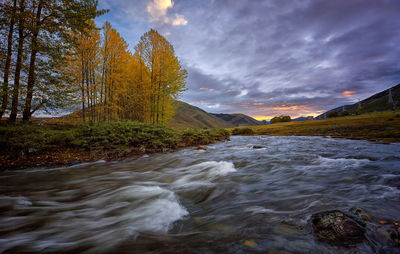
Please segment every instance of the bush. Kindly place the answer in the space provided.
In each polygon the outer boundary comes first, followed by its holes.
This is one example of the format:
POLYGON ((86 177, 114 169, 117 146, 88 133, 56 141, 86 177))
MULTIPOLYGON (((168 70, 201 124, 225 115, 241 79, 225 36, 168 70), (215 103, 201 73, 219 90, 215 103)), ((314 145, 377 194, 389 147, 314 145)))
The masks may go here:
POLYGON ((165 127, 130 121, 122 122, 109 122, 89 123, 80 125, 64 127, 56 126, 42 126, 31 124, 25 124, 4 126, 0 126, 0 151, 7 153, 26 153, 69 148, 83 150, 107 150, 126 151, 135 148, 156 150, 160 150, 166 148, 175 148, 183 145, 184 146, 206 144, 227 139, 230 134, 227 130, 221 129, 214 129, 198 130, 189 129, 183 132, 170 129, 165 127))
POLYGON ((16 124, 18 125, 0 126, 0 151, 5 152, 20 152, 27 153, 31 151, 38 151, 46 149, 53 149, 59 147, 60 145, 64 146, 70 143, 72 133, 68 130, 56 130, 36 125, 30 124, 16 124))
POLYGON ((289 116, 279 116, 272 118, 270 122, 271 124, 275 123, 284 122, 289 122, 291 121, 291 117, 289 116))
POLYGON ((343 111, 341 114, 341 116, 349 116, 350 114, 350 112, 346 110, 347 111, 343 111))
POLYGON ((232 135, 253 135, 255 134, 253 130, 252 129, 247 127, 248 128, 236 128, 232 131, 232 135))
POLYGON ((179 140, 178 134, 174 131, 168 128, 138 122, 128 121, 123 122, 102 122, 94 124, 87 124, 81 125, 73 143, 77 148, 92 149, 104 149, 108 150, 112 149, 116 149, 124 147, 139 147, 143 146, 147 148, 156 149, 167 147, 175 147, 179 140))
POLYGON ((332 118, 337 117, 339 116, 338 112, 330 112, 327 114, 328 118, 332 118))
POLYGON ((358 108, 355 112, 356 115, 360 115, 365 113, 365 112, 362 108, 358 108))
POLYGON ((203 145, 219 141, 226 140, 230 135, 228 131, 224 129, 205 129, 201 130, 197 129, 188 129, 184 131, 183 131, 181 135, 181 139, 184 144, 193 146, 194 145, 203 145))

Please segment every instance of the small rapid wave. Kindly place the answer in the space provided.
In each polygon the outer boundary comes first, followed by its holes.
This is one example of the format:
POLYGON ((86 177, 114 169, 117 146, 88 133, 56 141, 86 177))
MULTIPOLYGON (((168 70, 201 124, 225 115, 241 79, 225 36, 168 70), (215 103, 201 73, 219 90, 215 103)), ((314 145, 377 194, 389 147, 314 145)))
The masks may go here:
POLYGON ((184 188, 191 187, 208 186, 213 185, 212 182, 219 177, 225 176, 232 172, 236 172, 233 162, 223 161, 207 161, 201 163, 186 167, 180 168, 173 171, 178 172, 182 175, 172 184, 176 188, 184 188))
POLYGON ((322 166, 331 167, 332 165, 348 167, 350 166, 355 167, 357 167, 363 164, 369 163, 371 160, 365 158, 361 159, 351 158, 330 158, 319 156, 317 160, 315 161, 318 163, 322 166))
POLYGON ((129 238, 135 238, 141 233, 166 233, 174 222, 188 215, 188 211, 182 206, 174 193, 158 186, 126 186, 103 194, 90 196, 86 199, 74 203, 62 202, 47 202, 39 200, 30 201, 24 197, 0 197, 1 202, 9 200, 17 211, 29 211, 30 215, 19 218, 0 218, 1 231, 13 230, 17 232, 30 224, 30 219, 34 217, 41 222, 35 231, 16 235, 8 238, 7 241, 0 241, 1 246, 0 252, 21 245, 33 251, 41 251, 49 247, 57 249, 80 244, 89 244, 95 246, 102 246, 105 242, 109 246, 113 246, 129 238), (15 228, 14 224, 17 219, 22 228, 15 228), (77 229, 80 233, 77 236, 77 229))

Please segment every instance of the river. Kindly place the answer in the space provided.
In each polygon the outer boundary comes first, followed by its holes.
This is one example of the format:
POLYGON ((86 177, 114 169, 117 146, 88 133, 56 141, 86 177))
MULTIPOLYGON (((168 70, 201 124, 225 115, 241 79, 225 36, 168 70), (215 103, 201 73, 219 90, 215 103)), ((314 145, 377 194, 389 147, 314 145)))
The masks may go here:
POLYGON ((385 144, 362 141, 316 137, 279 137, 257 136, 251 137, 233 136, 230 141, 207 146, 207 150, 188 148, 173 153, 146 155, 138 159, 109 162, 101 161, 61 168, 21 170, 0 173, 0 253, 50 252, 89 253, 399 253, 399 249, 379 233, 379 219, 400 220, 400 143, 385 144), (353 207, 360 207, 373 219, 367 223, 366 241, 351 249, 342 249, 315 241, 309 219, 313 213, 334 209, 347 211, 353 207), (263 147, 254 150, 254 145, 263 147))

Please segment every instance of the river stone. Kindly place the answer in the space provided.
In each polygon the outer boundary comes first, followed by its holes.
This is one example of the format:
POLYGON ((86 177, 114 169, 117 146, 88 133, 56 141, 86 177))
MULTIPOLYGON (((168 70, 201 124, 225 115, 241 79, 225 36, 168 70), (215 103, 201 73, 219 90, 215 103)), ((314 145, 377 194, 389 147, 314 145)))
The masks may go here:
POLYGON ((246 240, 244 240, 243 243, 244 245, 251 248, 255 248, 257 245, 258 244, 254 241, 256 240, 250 239, 246 240))
POLYGON ((350 213, 351 212, 361 220, 365 224, 364 222, 367 222, 371 221, 371 218, 369 214, 361 208, 358 208, 354 207, 350 209, 350 213))
POLYGON ((203 146, 199 145, 198 145, 196 149, 199 150, 207 150, 207 148, 203 146))
POLYGON ((255 145, 251 148, 256 149, 260 149, 265 148, 265 146, 257 145, 255 145))
POLYGON ((315 239, 322 242, 337 246, 348 247, 353 246, 365 240, 365 228, 354 218, 347 215, 342 212, 337 210, 332 210, 334 211, 329 211, 313 214, 311 220, 312 225, 315 239))

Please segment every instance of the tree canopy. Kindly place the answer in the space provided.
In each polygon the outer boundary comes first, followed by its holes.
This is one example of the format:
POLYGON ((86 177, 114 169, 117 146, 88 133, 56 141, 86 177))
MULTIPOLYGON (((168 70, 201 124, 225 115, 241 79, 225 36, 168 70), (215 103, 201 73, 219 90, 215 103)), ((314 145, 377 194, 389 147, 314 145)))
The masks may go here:
POLYGON ((0 32, 3 37, 0 41, 1 71, 1 99, 0 118, 8 113, 10 122, 15 122, 18 116, 22 116, 23 120, 29 121, 33 113, 40 111, 49 113, 73 111, 80 107, 79 114, 80 121, 102 121, 135 120, 164 126, 174 113, 173 102, 185 88, 187 73, 182 67, 171 44, 153 28, 142 36, 132 52, 128 49, 128 45, 120 35, 107 21, 101 29, 97 28, 93 19, 107 11, 97 9, 98 0, 5 0, 0 3, 0 32))

